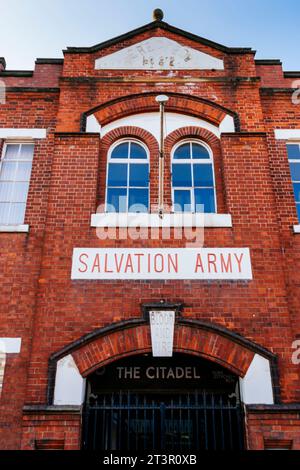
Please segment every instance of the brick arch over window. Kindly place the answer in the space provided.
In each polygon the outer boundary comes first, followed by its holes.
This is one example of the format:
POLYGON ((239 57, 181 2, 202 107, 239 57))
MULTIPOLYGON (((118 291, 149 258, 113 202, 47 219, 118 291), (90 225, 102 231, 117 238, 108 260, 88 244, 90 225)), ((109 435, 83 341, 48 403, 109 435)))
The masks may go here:
MULTIPOLYGON (((133 114, 158 111, 158 105, 154 98, 161 93, 157 92, 152 92, 143 94, 126 96, 104 103, 89 110, 82 114, 81 119, 81 131, 85 132, 87 117, 93 114, 102 126, 116 120, 133 114)), ((206 120, 214 125, 219 126, 226 115, 230 115, 234 120, 236 132, 240 131, 240 121, 237 113, 214 102, 201 98, 183 94, 168 92, 169 100, 167 106, 168 111, 192 116, 206 120)))
MULTIPOLYGON (((217 202, 217 213, 227 213, 226 206, 225 190, 223 182, 223 165, 220 141, 213 133, 206 129, 194 126, 180 128, 174 131, 165 138, 165 162, 166 174, 171 167, 171 153, 173 148, 180 140, 184 140, 189 138, 194 139, 198 139, 208 144, 212 151, 214 167, 217 202)), ((170 205, 171 201, 171 178, 166 178, 165 194, 166 200, 170 205)))
MULTIPOLYGON (((48 403, 52 404, 54 392, 56 367, 57 362, 67 356, 72 357, 82 377, 86 377, 97 369, 124 357, 151 352, 151 339, 149 322, 142 318, 128 320, 95 330, 67 346, 50 357, 49 366, 48 403)), ((246 375, 256 353, 270 361, 272 376, 274 396, 278 396, 278 384, 276 356, 268 350, 237 334, 223 327, 207 322, 196 320, 179 318, 175 324, 174 339, 174 352, 189 354, 203 358, 219 364, 242 378, 246 375)))
POLYGON ((156 138, 149 132, 141 128, 132 126, 123 126, 118 128, 114 129, 109 132, 101 139, 100 150, 99 177, 100 178, 99 183, 98 200, 101 205, 105 200, 107 163, 107 157, 109 149, 117 140, 131 138, 139 140, 147 146, 150 154, 150 204, 157 204, 157 191, 158 191, 156 182, 158 177, 158 157, 159 147, 156 138))

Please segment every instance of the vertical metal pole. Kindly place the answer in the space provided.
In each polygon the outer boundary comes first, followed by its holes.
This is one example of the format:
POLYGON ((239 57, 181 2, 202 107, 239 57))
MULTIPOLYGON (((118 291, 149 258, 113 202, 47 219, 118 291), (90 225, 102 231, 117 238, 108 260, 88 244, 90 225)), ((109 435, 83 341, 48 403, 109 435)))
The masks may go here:
POLYGON ((164 103, 160 103, 160 137, 159 160, 159 217, 163 219, 164 205, 164 103))

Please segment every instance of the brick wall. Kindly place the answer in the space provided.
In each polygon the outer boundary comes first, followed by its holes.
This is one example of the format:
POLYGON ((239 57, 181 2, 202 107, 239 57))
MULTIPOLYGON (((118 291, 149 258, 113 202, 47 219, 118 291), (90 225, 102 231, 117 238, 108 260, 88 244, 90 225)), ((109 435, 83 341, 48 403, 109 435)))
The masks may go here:
MULTIPOLYGON (((51 355, 71 342, 96 329, 117 321, 140 317, 140 304, 164 299, 185 304, 184 316, 223 326, 272 351, 278 357, 281 393, 283 403, 300 402, 299 368, 291 363, 291 343, 300 333, 299 306, 300 238, 291 231, 297 220, 284 142, 274 140, 274 128, 299 128, 300 108, 291 104, 291 91, 266 90, 266 88, 291 86, 278 65, 265 67, 255 65, 253 53, 226 53, 165 31, 155 30, 154 34, 161 34, 220 58, 225 58, 225 71, 173 71, 171 78, 165 71, 94 71, 94 62, 96 58, 149 37, 152 33, 148 32, 98 51, 65 54, 64 64, 38 63, 32 77, 0 75, 9 88, 6 103, 0 106, 0 127, 47 128, 47 139, 36 141, 31 181, 25 221, 31 225, 29 234, 0 233, 1 262, 0 279, 1 336, 22 336, 21 354, 8 356, 0 402, 0 448, 20 448, 23 427, 22 448, 30 449, 51 445, 78 448, 80 440, 80 420, 75 412, 72 416, 45 410, 26 410, 22 419, 23 405, 45 406, 48 381, 48 362, 51 355), (232 214, 233 228, 205 229, 205 247, 250 247, 254 278, 252 282, 164 281, 70 281, 72 252, 74 247, 184 247, 187 240, 176 240, 171 229, 171 240, 98 240, 95 228, 90 228, 90 216, 104 200, 106 175, 106 157, 109 146, 120 137, 131 136, 141 139, 149 147, 151 164, 151 202, 157 200, 157 141, 144 129, 125 127, 109 132, 101 141, 98 134, 80 134, 84 116, 93 111, 102 125, 134 113, 156 111, 155 96, 160 93, 170 94, 169 111, 199 117, 218 126, 228 112, 241 127, 236 134, 223 134, 220 140, 210 132, 191 127, 175 131, 166 138, 166 168, 169 168, 170 149, 179 139, 189 136, 201 138, 213 149, 219 212, 232 214)), ((267 419, 275 432, 280 425, 280 435, 293 436, 294 446, 299 446, 295 430, 298 426, 296 418, 282 417, 279 425, 273 414, 261 416, 257 413, 248 416, 250 448, 262 448, 259 431, 265 436, 272 435, 267 419), (285 419, 290 420, 287 430, 285 419)), ((170 202, 170 174, 166 170, 166 200, 170 202)))

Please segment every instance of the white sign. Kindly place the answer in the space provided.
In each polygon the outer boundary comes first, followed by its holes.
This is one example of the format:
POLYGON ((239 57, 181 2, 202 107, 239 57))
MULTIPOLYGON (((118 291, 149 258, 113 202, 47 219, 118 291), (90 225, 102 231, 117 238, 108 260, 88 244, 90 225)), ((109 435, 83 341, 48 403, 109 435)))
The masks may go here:
POLYGON ((175 313, 174 311, 149 311, 150 322, 150 326, 152 347, 152 353, 153 357, 172 357, 173 353, 173 339, 174 335, 175 313))
POLYGON ((249 248, 119 248, 74 248, 73 253, 71 279, 94 280, 108 280, 112 279, 129 280, 189 279, 194 280, 252 280, 252 272, 249 248))
POLYGON ((132 70, 143 70, 152 69, 157 70, 184 69, 188 70, 197 69, 209 69, 224 70, 224 65, 223 60, 212 56, 208 54, 186 46, 184 46, 177 42, 168 38, 162 37, 153 37, 133 45, 115 52, 96 59, 95 66, 95 70, 105 69, 132 70))

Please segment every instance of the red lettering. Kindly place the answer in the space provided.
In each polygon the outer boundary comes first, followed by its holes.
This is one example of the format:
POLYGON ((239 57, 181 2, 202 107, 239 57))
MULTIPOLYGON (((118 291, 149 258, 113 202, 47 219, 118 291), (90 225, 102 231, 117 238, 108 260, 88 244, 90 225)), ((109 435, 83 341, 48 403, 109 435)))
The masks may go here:
POLYGON ((195 273, 197 273, 199 268, 201 269, 202 273, 204 273, 204 267, 203 269, 202 259, 200 254, 197 254, 196 263, 195 269, 195 273))
POLYGON ((84 253, 82 253, 79 257, 79 262, 84 265, 84 268, 79 268, 78 271, 82 273, 87 272, 88 266, 86 262, 82 260, 83 255, 84 256, 88 259, 88 254, 84 253))
POLYGON ((116 268, 118 273, 120 272, 121 268, 121 267, 123 263, 124 254, 121 254, 120 259, 120 261, 118 261, 118 255, 116 254, 114 255, 116 268))
POLYGON ((208 261, 208 269, 210 274, 211 272, 211 264, 214 268, 214 272, 217 273, 216 258, 216 254, 212 253, 208 253, 207 257, 208 261))
POLYGON ((221 252, 220 258, 221 262, 221 271, 224 272, 224 270, 227 274, 228 272, 232 273, 232 265, 231 254, 228 254, 227 260, 227 264, 225 261, 224 256, 221 252))
POLYGON ((173 255, 169 254, 168 255, 168 273, 172 272, 171 271, 171 266, 176 274, 177 272, 178 274, 178 254, 173 255))
POLYGON ((113 271, 108 269, 108 254, 105 254, 105 267, 104 269, 105 273, 113 273, 113 271))
POLYGON ((133 267, 132 259, 130 253, 127 257, 127 259, 125 267, 125 272, 127 273, 129 268, 131 271, 132 274, 134 272, 133 267))
POLYGON ((94 272, 97 267, 98 274, 99 272, 100 274, 100 258, 99 254, 96 254, 94 260, 94 261, 91 272, 94 272))
POLYGON ((138 273, 142 272, 141 271, 141 257, 144 256, 143 253, 137 253, 133 256, 137 257, 138 269, 138 273))
POLYGON ((238 264, 239 273, 241 273, 241 265, 244 254, 242 252, 239 258, 237 254, 234 254, 235 257, 238 264))
POLYGON ((163 273, 164 267, 164 259, 162 254, 156 254, 154 257, 154 268, 155 272, 161 273, 162 271, 163 273), (160 260, 160 264, 161 262, 160 269, 158 269, 157 262, 158 257, 161 261, 160 260))

